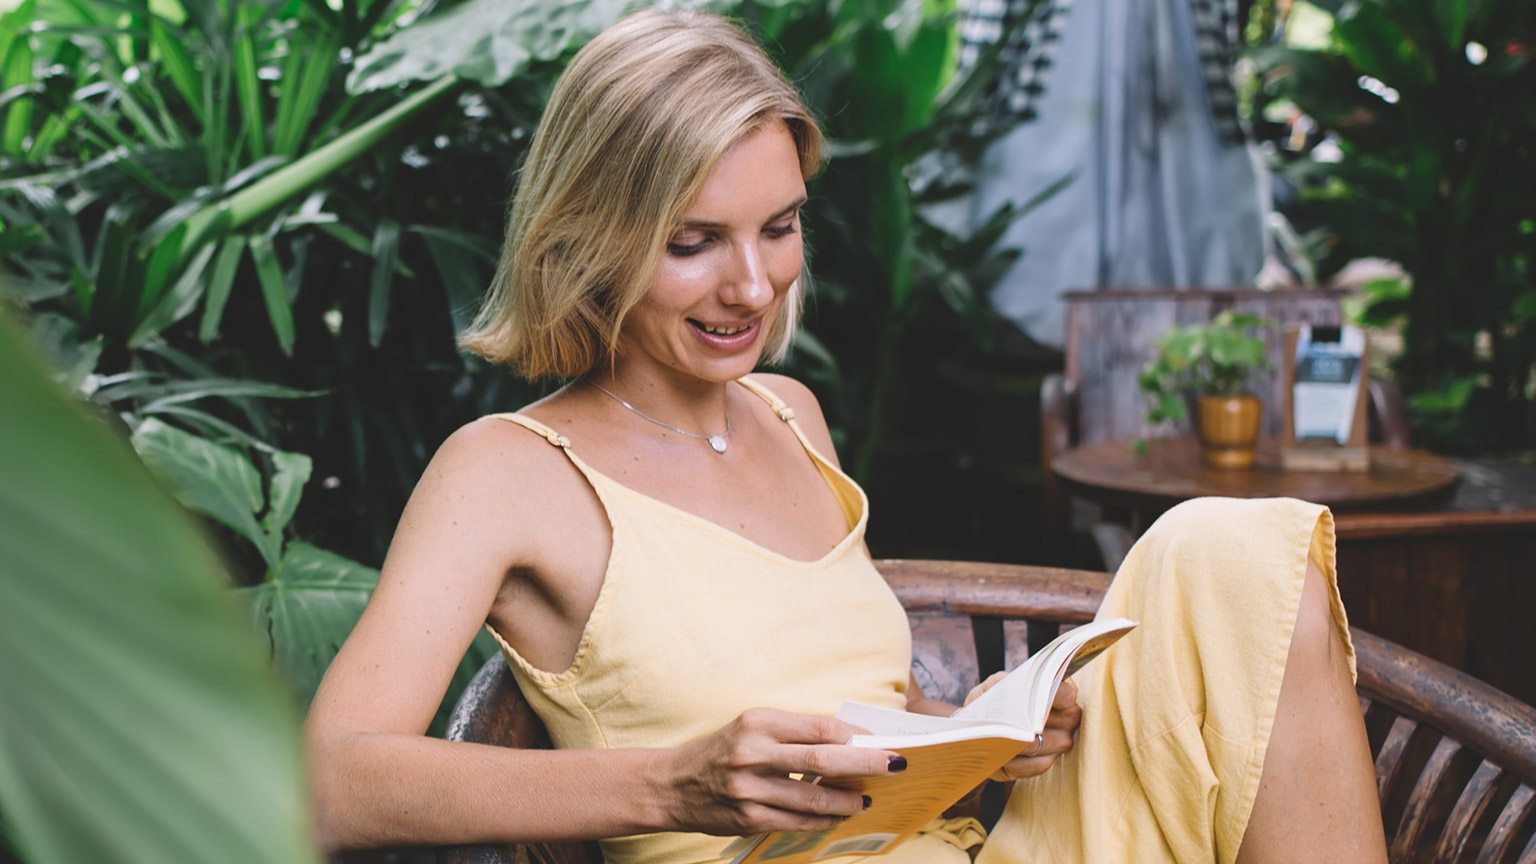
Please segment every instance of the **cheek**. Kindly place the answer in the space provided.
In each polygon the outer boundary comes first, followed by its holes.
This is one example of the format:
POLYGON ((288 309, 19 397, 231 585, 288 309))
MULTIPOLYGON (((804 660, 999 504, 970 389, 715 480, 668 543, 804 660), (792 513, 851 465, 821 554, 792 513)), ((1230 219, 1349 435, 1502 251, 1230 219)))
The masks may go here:
POLYGON ((770 259, 769 270, 770 279, 776 288, 783 290, 801 276, 803 265, 803 247, 800 235, 796 234, 791 242, 784 244, 784 248, 775 252, 770 259))

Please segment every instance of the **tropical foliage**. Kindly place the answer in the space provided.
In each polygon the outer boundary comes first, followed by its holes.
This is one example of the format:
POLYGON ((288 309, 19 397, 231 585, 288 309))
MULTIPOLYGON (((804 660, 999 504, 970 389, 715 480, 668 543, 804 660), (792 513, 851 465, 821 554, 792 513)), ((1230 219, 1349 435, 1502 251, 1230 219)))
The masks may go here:
POLYGON ((123 442, 61 394, 35 357, 25 356, 13 321, 0 319, 0 389, 7 417, 0 427, 0 631, 0 803, 6 844, 15 856, 32 863, 200 861, 263 864, 318 862, 305 801, 296 714, 272 677, 254 640, 240 625, 217 559, 181 509, 160 492, 123 442))
MULTIPOLYGON (((464 421, 532 399, 552 382, 521 382, 458 351, 453 343, 490 277, 510 179, 553 80, 574 49, 625 11, 617 0, 534 5, 472 0, 440 9, 401 0, 342 2, 26 0, 0 19, 0 290, 65 385, 130 442, 166 489, 201 518, 241 606, 302 707, 373 586, 394 521, 435 445, 464 421)), ((881 431, 901 424, 896 376, 919 388, 935 378, 932 364, 909 362, 904 346, 957 341, 986 347, 993 333, 984 293, 1012 254, 993 248, 1013 213, 1002 210, 972 236, 955 235, 926 217, 924 206, 964 192, 967 166, 982 139, 970 132, 969 106, 988 68, 953 79, 954 11, 951 2, 786 0, 720 6, 744 18, 803 86, 833 139, 833 163, 813 190, 810 237, 821 282, 792 363, 819 388, 849 462, 866 476, 880 465, 881 431)), ((460 670, 461 681, 492 649, 482 636, 460 670)))
POLYGON ((1328 131, 1329 148, 1309 148, 1287 169, 1303 188, 1308 214, 1321 225, 1322 276, 1357 257, 1376 256, 1400 262, 1411 276, 1411 285, 1375 285, 1365 319, 1376 324, 1401 322, 1406 346, 1397 370, 1426 443, 1467 452, 1536 446, 1536 199, 1529 192, 1536 184, 1536 6, 1523 0, 1359 0, 1335 7, 1331 45, 1314 51, 1269 47, 1256 56, 1268 98, 1288 99, 1328 131))

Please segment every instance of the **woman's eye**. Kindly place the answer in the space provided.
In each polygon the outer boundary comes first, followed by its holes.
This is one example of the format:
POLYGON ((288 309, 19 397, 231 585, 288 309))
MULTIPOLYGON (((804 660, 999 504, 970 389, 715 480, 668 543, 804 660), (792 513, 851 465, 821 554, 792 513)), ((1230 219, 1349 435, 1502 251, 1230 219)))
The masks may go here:
POLYGON ((776 225, 771 225, 765 228, 765 233, 773 237, 782 237, 794 234, 797 230, 793 219, 784 223, 776 225))
POLYGON ((696 242, 684 242, 690 238, 678 238, 668 242, 667 249, 669 254, 680 257, 686 257, 696 254, 706 248, 710 242, 709 237, 699 238, 696 242))

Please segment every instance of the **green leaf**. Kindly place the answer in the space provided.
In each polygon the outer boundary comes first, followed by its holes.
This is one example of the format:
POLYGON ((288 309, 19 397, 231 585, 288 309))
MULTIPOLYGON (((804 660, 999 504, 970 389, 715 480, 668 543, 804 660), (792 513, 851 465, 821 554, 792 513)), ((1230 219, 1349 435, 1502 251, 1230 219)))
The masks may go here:
POLYGON ((376 348, 381 344, 387 325, 392 277, 398 259, 400 231, 399 222, 385 217, 377 224, 372 243, 372 255, 374 260, 370 284, 368 329, 370 345, 376 348))
POLYGON ((142 422, 131 438, 134 446, 146 464, 184 505, 214 519, 252 542, 271 568, 279 562, 279 545, 259 526, 255 514, 264 506, 259 475, 251 461, 237 450, 202 439, 152 418, 142 422))
POLYGON ((303 59, 301 71, 292 77, 285 77, 279 108, 280 122, 274 132, 274 152, 287 155, 295 154, 313 122, 319 105, 335 69, 339 45, 328 31, 306 55, 291 55, 303 59))
POLYGON ((301 705, 307 707, 327 667, 359 617, 379 576, 376 570, 306 543, 292 543, 266 583, 236 590, 236 597, 245 608, 256 631, 267 636, 270 654, 283 678, 289 683, 301 705))
POLYGON ((496 249, 479 236, 464 232, 430 226, 416 225, 407 230, 422 237, 437 270, 447 298, 451 323, 455 333, 461 332, 469 326, 480 304, 483 291, 495 262, 496 249))
POLYGON ((333 173, 347 166, 457 85, 456 79, 446 78, 416 92, 370 120, 239 191, 224 202, 206 207, 187 220, 193 227, 193 237, 207 223, 227 214, 228 223, 225 230, 238 230, 287 199, 303 193, 333 173))
POLYGON ((249 149, 252 159, 261 159, 267 155, 265 136, 266 128, 262 106, 261 82, 258 75, 254 35, 256 20, 255 6, 240 5, 238 19, 238 32, 233 41, 233 67, 235 90, 249 149))
POLYGON ((168 76, 197 120, 201 123, 204 119, 204 84, 186 47, 186 35, 174 32, 158 15, 151 15, 149 23, 151 41, 168 76))
POLYGON ((285 356, 292 356, 295 336, 295 325, 283 273, 270 240, 263 236, 257 235, 251 237, 248 243, 256 269, 268 315, 281 350, 285 356))
POLYGON ((394 34, 362 55, 347 79, 347 90, 353 93, 373 91, 415 81, 436 81, 449 75, 472 80, 491 87, 501 86, 521 73, 533 62, 553 62, 580 47, 619 17, 632 5, 630 0, 572 0, 560 3, 507 3, 502 0, 472 0, 447 8, 394 34))
POLYGON ((303 488, 310 478, 312 470, 312 460, 307 455, 276 450, 272 455, 275 471, 269 483, 268 511, 261 522, 268 534, 280 537, 283 530, 291 520, 300 500, 303 488))
POLYGON ((217 336, 224 309, 230 296, 240 257, 249 240, 243 234, 228 237, 219 248, 218 256, 206 289, 204 311, 199 328, 199 339, 206 344, 217 336))
POLYGON ((319 864, 304 789, 297 719, 264 669, 250 633, 237 622, 215 558, 175 504, 159 493, 125 447, 66 403, 34 361, 21 355, 22 336, 9 331, 0 336, 0 391, 6 394, 8 415, 0 430, 0 583, 0 806, 9 843, 20 858, 33 864, 216 861, 222 864, 319 864))
POLYGON ((192 312, 205 287, 203 275, 217 247, 209 244, 200 247, 173 286, 143 318, 129 340, 131 346, 138 346, 167 327, 184 318, 192 312))
MULTIPOLYGON (((23 155, 25 138, 30 131, 34 100, 28 96, 13 101, 6 107, 3 127, 0 127, 0 153, 14 159, 23 155)), ((30 34, 22 33, 14 39, 4 57, 0 73, 3 77, 3 85, 0 89, 8 90, 33 83, 35 79, 34 62, 35 58, 30 34)))
POLYGON ((1334 34, 1344 54, 1358 71, 1376 78, 1397 89, 1430 84, 1435 78, 1434 70, 1408 32, 1375 3, 1353 2, 1345 5, 1334 19, 1334 34))

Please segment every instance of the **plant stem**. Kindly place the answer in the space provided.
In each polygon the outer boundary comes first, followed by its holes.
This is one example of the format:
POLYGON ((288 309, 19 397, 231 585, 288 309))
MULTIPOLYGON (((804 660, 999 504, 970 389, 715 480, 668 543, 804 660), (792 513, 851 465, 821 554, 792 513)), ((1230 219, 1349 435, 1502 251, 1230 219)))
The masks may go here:
POLYGON ((352 162, 394 132, 408 120, 456 86, 460 79, 450 75, 439 79, 366 122, 221 201, 208 205, 188 218, 187 240, 180 253, 185 257, 194 245, 203 241, 202 235, 221 214, 227 214, 228 224, 222 227, 224 231, 237 230, 282 202, 306 190, 352 162))

